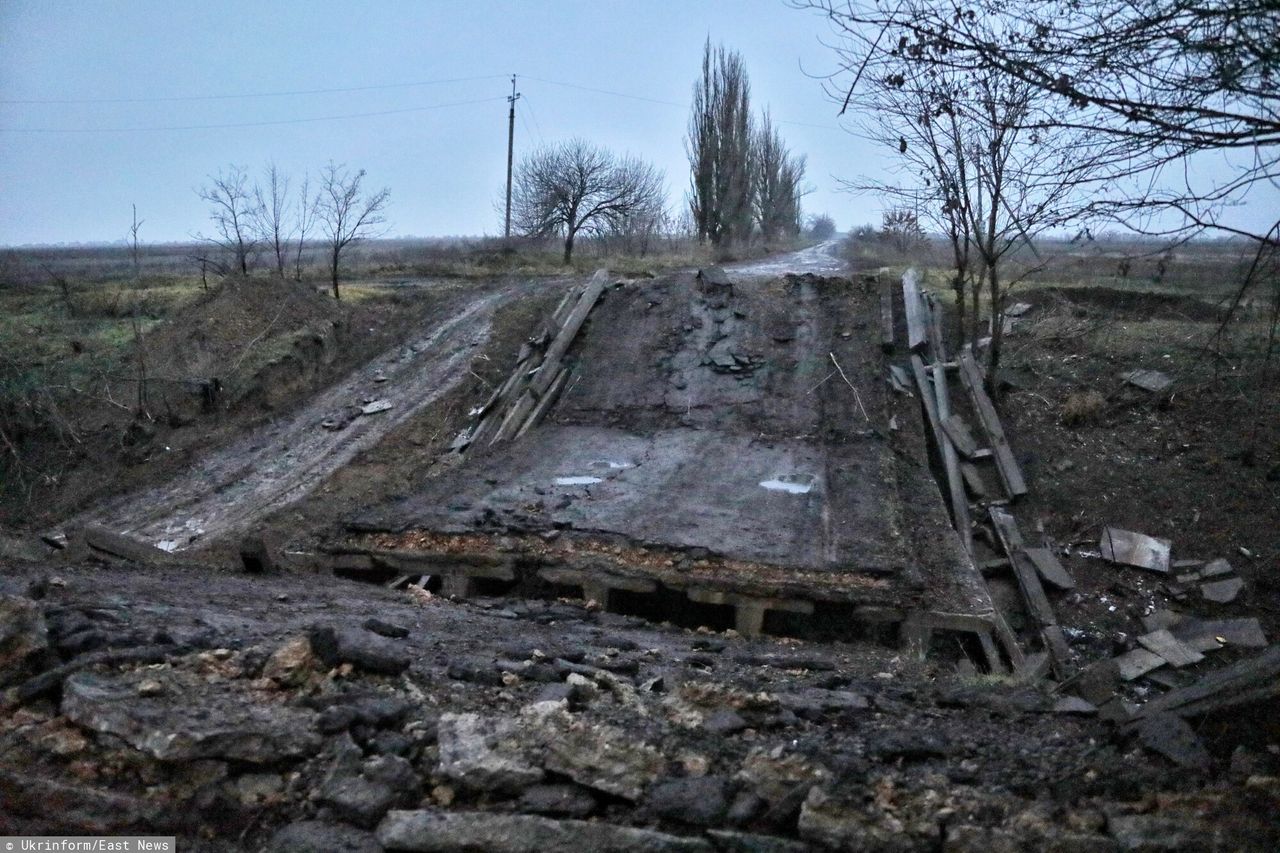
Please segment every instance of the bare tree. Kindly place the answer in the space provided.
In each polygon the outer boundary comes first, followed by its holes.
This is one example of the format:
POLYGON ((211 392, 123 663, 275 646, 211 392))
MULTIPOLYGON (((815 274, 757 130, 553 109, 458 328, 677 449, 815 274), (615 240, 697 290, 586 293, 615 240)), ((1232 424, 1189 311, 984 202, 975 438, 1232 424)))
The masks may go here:
POLYGON ((881 62, 908 63, 917 75, 927 69, 998 72, 1056 101, 1048 115, 1029 116, 1029 128, 1059 127, 1087 131, 1106 140, 1114 155, 1109 162, 1111 178, 1128 178, 1099 193, 1093 209, 1141 232, 1173 234, 1210 228, 1254 239, 1263 253, 1280 251, 1280 218, 1268 227, 1252 230, 1224 225, 1219 214, 1256 184, 1273 184, 1280 179, 1280 88, 1274 83, 1280 70, 1280 11, 1273 0, 1077 0, 1067 6, 1054 0, 978 0, 961 8, 948 0, 901 0, 894 4, 857 0, 793 0, 794 5, 821 11, 855 48, 842 53, 853 80, 844 103, 850 103, 857 87, 881 62), (1218 181, 1196 180, 1187 159, 1203 151, 1249 154, 1233 158, 1231 176, 1218 181))
POLYGON ((835 220, 829 215, 824 213, 809 216, 806 222, 806 231, 811 239, 822 241, 831 240, 835 235, 837 230, 835 220))
POLYGON ((513 191, 513 217, 519 230, 526 235, 538 237, 558 236, 564 240, 564 264, 571 262, 575 241, 579 234, 597 235, 623 228, 632 220, 660 216, 665 203, 662 173, 646 162, 634 157, 617 158, 610 152, 579 139, 537 149, 521 161, 513 191))
POLYGON ((211 205, 210 218, 215 232, 212 236, 196 235, 198 239, 216 244, 231 254, 234 260, 233 267, 247 277, 253 256, 261 242, 257 229, 260 218, 256 200, 249 184, 249 175, 244 167, 233 165, 209 178, 210 183, 197 190, 199 197, 211 205))
POLYGON ((704 46, 701 78, 695 83, 692 109, 686 141, 686 149, 691 169, 690 203, 700 239, 708 240, 715 246, 749 239, 753 218, 752 122, 750 112, 750 87, 741 56, 720 46, 713 49, 709 39, 704 46))
POLYGON ((132 204, 132 221, 130 229, 130 252, 134 272, 135 284, 140 278, 140 256, 139 233, 143 221, 139 220, 137 216, 136 204, 132 204))
POLYGON ((805 168, 805 157, 792 154, 786 146, 766 109, 762 115, 755 133, 752 157, 755 217, 764 241, 797 236, 800 232, 802 185, 805 168))
POLYGON ((307 236, 315 227, 320 199, 319 194, 311 195, 309 174, 304 174, 296 201, 295 226, 294 231, 296 238, 294 260, 294 281, 302 281, 303 262, 307 236))
POLYGON ((286 260, 294 227, 288 221, 288 212, 290 193, 290 179, 272 162, 266 167, 264 175, 265 186, 256 184, 253 189, 257 232, 272 252, 276 273, 281 280, 285 278, 286 260))
POLYGON ((384 211, 389 199, 390 189, 385 187, 373 193, 366 193, 362 186, 366 173, 363 169, 352 173, 343 165, 335 165, 332 161, 321 171, 319 197, 316 214, 326 239, 331 277, 332 290, 335 300, 340 300, 339 279, 341 257, 347 247, 360 240, 377 235, 385 224, 384 211))

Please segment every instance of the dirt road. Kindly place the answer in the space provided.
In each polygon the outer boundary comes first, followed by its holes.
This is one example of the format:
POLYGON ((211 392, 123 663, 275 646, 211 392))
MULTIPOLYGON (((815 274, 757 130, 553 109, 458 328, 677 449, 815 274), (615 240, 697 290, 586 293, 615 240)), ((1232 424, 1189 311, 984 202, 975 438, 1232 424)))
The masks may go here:
POLYGON ((181 550, 237 532, 262 517, 303 497, 324 479, 438 397, 466 375, 472 354, 488 340, 493 313, 501 305, 550 282, 513 283, 463 301, 449 319, 424 329, 407 344, 384 353, 282 419, 262 425, 203 458, 196 467, 160 487, 116 498, 67 522, 67 528, 96 522, 172 550, 181 550), (372 401, 386 401, 391 407, 372 414, 358 414, 360 407, 372 401))
MULTIPOLYGON (((302 498, 333 473, 441 395, 466 375, 472 353, 488 341, 493 313, 509 300, 521 298, 537 288, 555 286, 554 279, 513 283, 462 302, 450 319, 422 330, 410 343, 386 352, 285 417, 252 430, 225 447, 212 451, 186 473, 158 487, 117 497, 64 523, 72 529, 94 522, 143 539, 169 550, 184 550, 235 534, 263 517, 302 498), (385 400, 391 407, 373 414, 352 416, 364 403, 385 400)), ((770 277, 778 270, 800 272, 828 270, 840 263, 829 254, 834 242, 801 251, 734 266, 735 272, 770 277)))

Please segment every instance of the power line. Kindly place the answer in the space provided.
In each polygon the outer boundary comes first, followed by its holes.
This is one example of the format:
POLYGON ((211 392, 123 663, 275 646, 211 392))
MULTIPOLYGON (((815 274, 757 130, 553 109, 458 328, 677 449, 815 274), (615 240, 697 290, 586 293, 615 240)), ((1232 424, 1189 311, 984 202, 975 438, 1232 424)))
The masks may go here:
MULTIPOLYGON (((557 86, 611 96, 669 106, 677 107, 683 109, 689 109, 690 105, 686 103, 681 103, 581 85, 531 76, 526 76, 526 79, 557 86)), ((843 129, 835 125, 828 125, 779 119, 774 119, 777 123, 843 132, 843 129)))
POLYGON ((226 100, 372 91, 395 89, 503 78, 508 75, 498 74, 399 83, 371 85, 355 87, 327 88, 229 94, 175 96, 135 98, 87 98, 65 99, 0 99, 0 104, 53 105, 146 103, 164 103, 190 101, 226 100))
POLYGON ((96 128, 0 128, 0 133, 113 133, 197 130, 273 126, 403 114, 453 107, 486 103, 504 100, 504 96, 493 97, 416 107, 381 111, 249 122, 174 126, 96 128))

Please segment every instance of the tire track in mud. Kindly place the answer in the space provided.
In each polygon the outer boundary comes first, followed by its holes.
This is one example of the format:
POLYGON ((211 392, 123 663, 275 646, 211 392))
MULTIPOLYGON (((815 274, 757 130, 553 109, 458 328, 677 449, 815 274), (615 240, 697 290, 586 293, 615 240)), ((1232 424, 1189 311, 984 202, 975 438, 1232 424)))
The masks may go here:
MULTIPOLYGON (((508 301, 565 279, 518 283, 473 299, 446 321, 424 331, 412 342, 394 347, 321 392, 284 417, 262 425, 200 458, 186 473, 162 485, 114 498, 64 522, 61 527, 74 530, 93 522, 171 550, 203 546, 249 528, 260 519, 303 498, 328 477, 450 389, 466 374, 473 352, 487 344, 495 311, 508 301), (341 430, 331 431, 320 426, 325 418, 369 396, 390 401, 393 407, 380 413, 356 418, 341 430), (380 384, 373 380, 380 373, 387 379, 380 384)), ((728 266, 736 274, 762 278, 808 272, 829 274, 843 270, 845 264, 833 255, 835 240, 796 252, 728 266)))
POLYGON ((455 385, 466 374, 473 354, 488 342, 493 316, 501 305, 530 291, 529 283, 521 283, 472 299, 447 320, 423 331, 411 341, 388 350, 278 420, 261 425, 198 460, 188 472, 160 486, 115 498, 64 523, 68 529, 95 522, 168 549, 180 550, 209 543, 244 529, 263 517, 306 496, 325 479, 455 385), (388 400, 393 407, 377 414, 356 417, 340 430, 325 429, 321 424, 330 415, 370 397, 388 400), (374 381, 378 374, 386 377, 384 382, 374 381))

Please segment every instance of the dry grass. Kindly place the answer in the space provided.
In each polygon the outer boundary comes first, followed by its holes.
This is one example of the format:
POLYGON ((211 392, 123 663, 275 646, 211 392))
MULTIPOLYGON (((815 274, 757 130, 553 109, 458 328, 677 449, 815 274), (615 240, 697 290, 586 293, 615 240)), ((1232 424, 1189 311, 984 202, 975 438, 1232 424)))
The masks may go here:
POLYGON ((1066 398, 1061 408, 1061 422, 1067 426, 1080 426, 1098 423, 1106 407, 1106 398, 1100 393, 1093 390, 1071 393, 1066 398))

